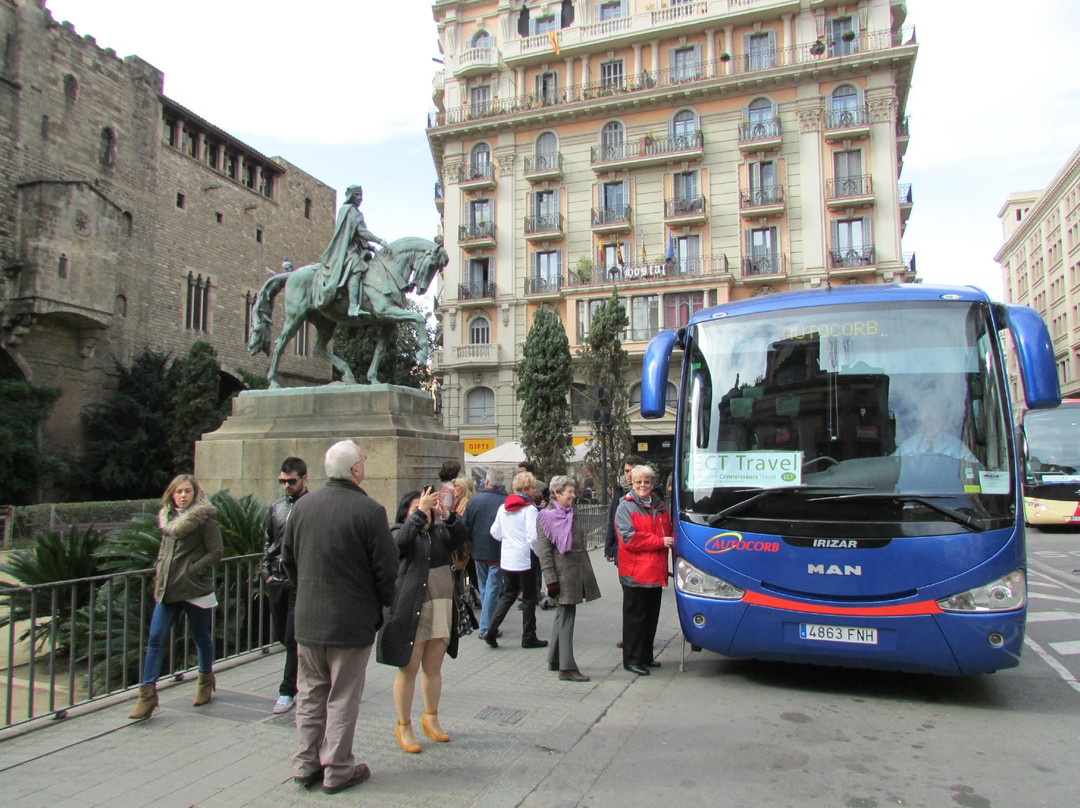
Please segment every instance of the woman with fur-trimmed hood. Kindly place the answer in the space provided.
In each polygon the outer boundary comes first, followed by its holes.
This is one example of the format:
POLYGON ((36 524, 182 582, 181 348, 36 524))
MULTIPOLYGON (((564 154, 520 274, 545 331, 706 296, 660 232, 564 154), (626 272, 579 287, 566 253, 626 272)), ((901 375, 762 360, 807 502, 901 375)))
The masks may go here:
POLYGON ((148 718, 158 705, 156 682, 160 673, 170 632, 181 611, 185 612, 198 655, 199 673, 194 705, 200 706, 209 702, 216 684, 212 671, 214 645, 210 631, 212 610, 217 604, 213 582, 213 568, 223 557, 223 544, 216 518, 216 509, 209 503, 193 475, 181 474, 174 478, 163 495, 158 520, 162 540, 155 566, 153 593, 156 604, 152 615, 138 701, 129 719, 148 718))

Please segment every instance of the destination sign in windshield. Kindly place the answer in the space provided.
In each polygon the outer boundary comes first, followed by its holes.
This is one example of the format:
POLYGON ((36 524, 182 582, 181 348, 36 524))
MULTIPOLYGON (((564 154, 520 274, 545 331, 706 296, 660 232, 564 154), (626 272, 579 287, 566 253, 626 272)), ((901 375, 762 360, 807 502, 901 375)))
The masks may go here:
POLYGON ((796 485, 801 484, 802 451, 745 451, 741 452, 720 452, 713 454, 697 454, 694 458, 694 487, 729 487, 733 486, 768 487, 796 485))

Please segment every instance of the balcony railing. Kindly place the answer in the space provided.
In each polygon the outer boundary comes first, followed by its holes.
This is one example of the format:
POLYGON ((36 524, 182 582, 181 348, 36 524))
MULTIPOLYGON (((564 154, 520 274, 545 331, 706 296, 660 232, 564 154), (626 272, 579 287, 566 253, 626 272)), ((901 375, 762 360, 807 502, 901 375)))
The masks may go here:
POLYGON ((774 185, 740 191, 740 208, 745 209, 781 205, 784 201, 784 189, 782 185, 774 185))
POLYGON ((458 296, 459 300, 469 300, 489 298, 494 298, 496 291, 496 284, 493 282, 477 282, 479 283, 458 284, 458 296))
POLYGON ((458 166, 457 171, 457 179, 459 183, 465 183, 484 180, 491 181, 495 178, 494 164, 490 162, 475 164, 463 164, 458 166))
MULTIPOLYGON (((824 53, 816 54, 811 50, 813 42, 751 54, 739 54, 699 65, 655 71, 645 71, 617 82, 607 81, 567 87, 556 93, 530 94, 465 105, 442 112, 434 111, 428 117, 429 128, 530 111, 557 105, 592 102, 596 99, 643 93, 700 82, 722 81, 733 75, 757 72, 825 61, 834 57, 824 53)), ((859 33, 859 54, 915 44, 915 31, 912 26, 897 31, 883 30, 859 33)), ((551 48, 551 44, 546 34, 510 41, 503 55, 511 59, 516 52, 523 54, 551 48)), ((576 37, 578 42, 585 42, 580 29, 571 27, 556 33, 561 48, 569 47, 569 38, 576 37)), ((650 14, 677 14, 684 4, 634 16, 646 18, 642 25, 648 27, 650 14)), ((704 7, 704 3, 685 4, 695 8, 704 7)), ((596 34, 590 41, 605 38, 596 34)))
POLYGON ((872 180, 872 175, 866 174, 826 180, 826 199, 839 199, 849 197, 873 195, 872 180))
POLYGON ((495 239, 496 227, 493 222, 481 222, 472 224, 459 225, 458 232, 458 241, 462 242, 486 239, 495 239))
POLYGON ((694 196, 690 197, 677 197, 673 199, 666 199, 664 205, 664 214, 665 218, 673 218, 685 216, 694 216, 703 214, 705 211, 705 200, 704 196, 694 196))
POLYGON ((561 276, 539 275, 525 278, 525 285, 524 290, 525 294, 545 294, 558 293, 561 289, 563 285, 563 280, 561 276))
POLYGON ((444 190, 442 184, 437 181, 434 186, 434 197, 436 200, 440 200, 444 199, 444 190))
POLYGON ((591 221, 593 227, 629 223, 631 218, 632 210, 630 205, 623 204, 591 209, 591 221))
POLYGON ((543 233, 562 233, 564 228, 564 218, 562 214, 552 213, 554 214, 539 214, 524 218, 524 230, 525 234, 543 233))
POLYGON ((540 173, 561 172, 563 168, 563 154, 560 152, 553 154, 538 154, 534 156, 526 156, 524 159, 524 175, 540 173))
POLYGON ((912 187, 910 183, 906 183, 898 185, 898 201, 901 206, 909 206, 913 204, 912 187))
POLYGON ((909 128, 909 116, 905 116, 905 117, 897 121, 896 128, 896 134, 898 138, 904 138, 909 137, 910 133, 909 128))
POLYGON ((875 251, 873 245, 855 248, 839 249, 832 249, 829 253, 831 267, 836 269, 870 266, 875 265, 875 251))
POLYGON ((646 137, 638 141, 628 141, 615 145, 591 146, 591 164, 615 162, 660 155, 671 154, 683 151, 700 150, 703 144, 702 133, 698 131, 691 134, 657 138, 646 137))
POLYGON ((708 274, 723 274, 729 271, 728 257, 724 254, 679 258, 659 263, 650 263, 618 265, 590 268, 586 270, 572 269, 567 272, 566 285, 572 287, 618 283, 651 283, 663 280, 700 276, 708 274))
POLYGON ((743 258, 741 264, 743 277, 783 275, 786 271, 786 255, 778 252, 772 252, 764 254, 743 258))
POLYGON ((781 128, 779 118, 763 122, 744 122, 739 124, 738 133, 738 139, 740 143, 750 143, 760 141, 774 140, 781 137, 781 128))
POLYGON ((499 345, 495 343, 477 343, 461 345, 455 347, 455 357, 460 360, 462 359, 485 360, 496 360, 498 357, 499 345))
POLYGON ((825 115, 825 130, 833 130, 867 126, 869 122, 868 108, 864 105, 856 107, 830 110, 825 115))

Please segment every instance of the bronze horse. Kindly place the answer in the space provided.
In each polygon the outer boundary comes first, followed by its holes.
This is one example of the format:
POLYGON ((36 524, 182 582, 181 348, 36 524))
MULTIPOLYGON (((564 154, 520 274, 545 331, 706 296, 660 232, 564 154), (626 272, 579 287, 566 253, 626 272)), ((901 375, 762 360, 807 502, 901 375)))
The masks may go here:
POLYGON ((415 288, 421 294, 425 292, 436 274, 447 265, 448 255, 440 243, 414 237, 406 237, 394 241, 378 251, 370 262, 361 289, 361 305, 368 313, 353 318, 348 315, 348 293, 343 285, 331 304, 320 310, 313 305, 313 286, 322 267, 320 263, 309 264, 293 271, 278 274, 266 281, 257 297, 247 349, 252 356, 261 351, 272 356, 267 376, 270 388, 278 388, 277 371, 283 350, 306 319, 317 329, 317 340, 312 355, 329 360, 341 374, 344 384, 357 384, 356 379, 347 363, 328 349, 337 323, 355 326, 371 321, 382 326, 372 361, 367 374, 368 383, 377 383, 378 368, 397 323, 415 322, 421 345, 415 358, 418 363, 426 362, 430 348, 425 315, 405 308, 405 293, 415 288), (285 324, 270 353, 270 334, 274 299, 283 287, 285 291, 285 324))

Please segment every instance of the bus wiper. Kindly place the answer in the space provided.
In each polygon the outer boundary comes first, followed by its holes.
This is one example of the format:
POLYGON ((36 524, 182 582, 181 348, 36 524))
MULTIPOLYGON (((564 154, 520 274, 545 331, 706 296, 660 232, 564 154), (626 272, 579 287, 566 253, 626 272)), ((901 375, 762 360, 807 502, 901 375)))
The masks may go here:
POLYGON ((983 520, 975 518, 949 507, 933 501, 934 499, 953 498, 949 495, 891 493, 880 492, 873 493, 838 495, 817 498, 813 501, 825 501, 855 499, 863 498, 870 499, 885 499, 900 502, 909 502, 922 505, 947 517, 956 522, 969 528, 974 531, 986 530, 988 526, 983 520))
MULTIPOLYGON (((756 494, 730 506, 710 516, 707 520, 708 526, 716 526, 728 517, 742 510, 754 502, 777 493, 789 493, 795 491, 828 490, 832 491, 841 490, 847 491, 869 489, 871 486, 842 486, 820 485, 794 485, 763 489, 756 494)), ((754 489, 738 489, 742 490, 756 490, 754 489)))

